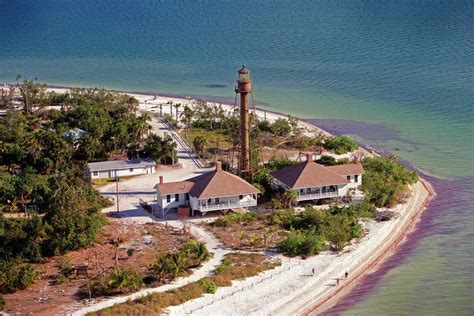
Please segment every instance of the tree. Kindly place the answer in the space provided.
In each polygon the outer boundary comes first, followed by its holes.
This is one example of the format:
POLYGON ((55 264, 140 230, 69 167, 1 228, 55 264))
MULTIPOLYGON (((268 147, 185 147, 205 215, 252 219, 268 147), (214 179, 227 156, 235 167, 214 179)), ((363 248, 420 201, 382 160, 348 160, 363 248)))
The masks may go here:
POLYGON ((130 268, 121 268, 117 269, 110 274, 108 282, 108 288, 109 292, 130 293, 138 290, 144 286, 143 280, 139 272, 134 270, 130 268))
POLYGON ((347 136, 343 135, 342 136, 328 137, 327 136, 323 145, 324 147, 325 148, 334 152, 337 154, 343 154, 356 150, 358 147, 355 141, 351 138, 347 136))
POLYGON ((279 136, 286 137, 290 134, 291 130, 291 126, 288 121, 288 120, 281 118, 276 119, 271 126, 271 130, 275 135, 279 136))
POLYGON ((408 184, 413 184, 418 180, 418 176, 416 172, 411 172, 402 165, 396 161, 396 157, 392 156, 388 157, 368 157, 363 160, 362 163, 366 172, 363 179, 362 186, 362 190, 365 194, 365 199, 379 207, 384 206, 392 207, 402 200, 408 189, 408 184))
POLYGON ((181 103, 176 103, 175 105, 174 103, 175 111, 175 115, 176 119, 175 117, 176 122, 178 122, 178 115, 179 117, 178 113, 179 114, 178 110, 181 106, 181 103))
POLYGON ((174 164, 176 160, 177 156, 177 145, 169 135, 164 138, 162 138, 156 134, 152 134, 146 139, 144 147, 140 154, 140 156, 152 158, 154 160, 159 163, 170 163, 174 164))
POLYGON ((286 204, 288 208, 292 208, 297 199, 297 194, 295 191, 288 189, 284 191, 282 196, 284 201, 284 204, 286 204))
POLYGON ((196 136, 193 140, 193 145, 195 150, 198 155, 202 155, 204 153, 204 149, 207 141, 205 137, 201 136, 196 136))

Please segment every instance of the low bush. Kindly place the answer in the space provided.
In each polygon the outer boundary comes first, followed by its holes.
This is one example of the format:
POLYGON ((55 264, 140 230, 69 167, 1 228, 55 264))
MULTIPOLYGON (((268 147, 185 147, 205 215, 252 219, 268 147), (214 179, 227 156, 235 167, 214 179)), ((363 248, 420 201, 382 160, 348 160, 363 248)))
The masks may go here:
POLYGON ((0 293, 12 293, 18 290, 24 289, 31 284, 35 282, 39 275, 38 271, 35 268, 32 264, 27 264, 21 263, 20 259, 13 259, 15 260, 0 261, 0 293))
POLYGON ((150 268, 149 273, 151 278, 163 282, 169 281, 186 272, 190 268, 198 266, 203 262, 209 259, 211 255, 208 251, 204 243, 194 240, 190 240, 178 251, 162 253, 157 255, 150 268))
POLYGON ((365 199, 369 202, 374 204, 378 207, 392 207, 405 199, 408 191, 408 185, 418 182, 418 174, 415 172, 411 172, 398 162, 394 156, 389 157, 371 157, 365 158, 362 162, 365 172, 365 173, 361 188, 365 195, 365 199))
POLYGON ((65 277, 66 278, 74 272, 74 267, 69 258, 70 257, 64 256, 58 260, 58 261, 55 266, 58 268, 59 274, 65 277))
POLYGON ((343 154, 356 150, 358 147, 355 141, 351 138, 347 136, 343 135, 341 136, 330 136, 326 137, 324 142, 323 147, 338 154, 343 154))
POLYGON ((219 227, 227 227, 231 224, 233 223, 237 223, 243 225, 251 224, 257 220, 258 216, 256 213, 252 212, 248 212, 244 213, 232 213, 222 216, 218 217, 216 220, 211 223, 211 225, 219 227))
POLYGON ((396 213, 392 211, 381 211, 374 214, 374 218, 375 220, 380 222, 381 221, 388 221, 395 217, 396 215, 396 213))
POLYGON ((278 244, 279 250, 291 256, 303 255, 308 256, 314 255, 326 249, 325 241, 324 238, 318 235, 312 230, 291 230, 287 238, 278 244))
POLYGON ((106 275, 102 275, 92 279, 89 284, 92 294, 100 296, 105 295, 122 294, 134 292, 142 288, 144 284, 141 274, 137 271, 130 268, 120 268, 106 275))
POLYGON ((198 281, 198 283, 201 287, 203 289, 204 293, 213 294, 217 291, 218 286, 217 285, 211 278, 207 277, 205 277, 198 281))

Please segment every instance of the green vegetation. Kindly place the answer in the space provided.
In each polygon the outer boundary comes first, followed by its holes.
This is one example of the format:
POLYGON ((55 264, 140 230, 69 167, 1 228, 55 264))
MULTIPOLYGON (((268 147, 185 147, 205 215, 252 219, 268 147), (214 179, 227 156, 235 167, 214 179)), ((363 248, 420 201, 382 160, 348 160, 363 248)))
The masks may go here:
POLYGON ((337 154, 343 154, 356 150, 358 147, 355 141, 349 137, 344 135, 340 136, 328 136, 324 138, 324 143, 322 144, 325 149, 335 152, 337 154))
POLYGON ((291 230, 289 234, 286 239, 281 242, 278 246, 279 250, 291 256, 302 255, 309 256, 317 254, 322 251, 326 249, 326 246, 324 238, 318 235, 312 230, 291 230))
POLYGON ((365 158, 362 162, 365 172, 362 185, 362 190, 365 194, 366 200, 374 204, 378 207, 386 206, 387 207, 392 207, 406 199, 408 192, 408 185, 417 182, 418 176, 416 172, 411 172, 398 162, 394 156, 388 157, 372 157, 365 158))
POLYGON ((232 223, 238 223, 242 225, 247 225, 252 223, 256 221, 258 217, 257 213, 251 212, 248 212, 244 213, 232 213, 225 215, 221 216, 214 220, 211 224, 212 226, 223 227, 227 227, 232 223))
POLYGON ((199 266, 203 262, 209 259, 211 255, 206 248, 204 243, 193 240, 189 240, 184 246, 184 247, 177 251, 163 253, 157 255, 150 268, 150 276, 152 280, 156 280, 161 282, 165 282, 173 280, 178 276, 184 274, 188 269, 199 266))
POLYGON ((18 259, 11 260, 0 260, 0 290, 2 294, 8 293, 12 293, 18 290, 24 289, 34 282, 38 278, 39 274, 33 265, 28 263, 23 263, 18 259))
POLYGON ((351 163, 350 162, 348 158, 345 158, 337 159, 331 156, 325 155, 323 155, 319 158, 321 159, 316 160, 315 162, 322 165, 329 166, 339 165, 351 163))
POLYGON ((26 80, 16 89, 12 89, 2 100, 2 106, 7 109, 7 115, 0 117, 0 212, 13 214, 7 218, 0 216, 0 225, 3 231, 0 237, 0 259, 3 267, 8 267, 8 273, 3 270, 0 279, 0 293, 11 292, 25 287, 35 279, 34 267, 29 263, 38 263, 51 256, 64 254, 70 251, 91 245, 100 229, 106 222, 100 210, 109 204, 91 186, 86 176, 87 162, 125 155, 134 158, 144 155, 153 157, 157 161, 169 162, 175 158, 175 144, 169 139, 161 139, 156 136, 147 137, 150 130, 148 114, 136 115, 138 101, 129 96, 99 89, 72 89, 67 93, 48 92, 45 85, 26 80), (46 109, 55 105, 58 109, 46 109))
POLYGON ((89 281, 88 288, 93 296, 99 296, 119 294, 124 294, 134 292, 144 287, 144 283, 142 277, 140 273, 130 268, 119 268, 107 274, 103 275, 99 275, 89 281))
POLYGON ((279 225, 283 228, 290 230, 289 236, 278 245, 281 251, 292 256, 299 255, 303 255, 307 256, 316 254, 326 249, 326 241, 334 251, 340 251, 354 238, 360 237, 363 231, 358 219, 365 218, 373 218, 376 212, 375 207, 365 202, 361 202, 347 207, 340 207, 336 205, 332 205, 329 210, 316 210, 311 207, 300 213, 296 214, 288 210, 276 212, 272 213, 269 217, 269 225, 279 225))

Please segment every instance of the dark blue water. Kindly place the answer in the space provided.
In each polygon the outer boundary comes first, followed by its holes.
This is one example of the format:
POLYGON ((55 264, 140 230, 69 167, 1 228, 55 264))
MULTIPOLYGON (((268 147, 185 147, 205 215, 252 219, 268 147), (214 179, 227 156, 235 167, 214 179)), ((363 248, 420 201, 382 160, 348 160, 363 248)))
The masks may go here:
POLYGON ((334 131, 352 134, 360 141, 381 151, 395 153, 441 182, 437 187, 440 199, 433 209, 428 231, 413 239, 412 251, 399 255, 395 265, 367 284, 350 309, 350 314, 370 313, 397 314, 418 311, 429 314, 443 314, 453 311, 459 314, 472 314, 472 274, 453 273, 452 266, 461 271, 473 271, 472 226, 474 222, 471 186, 473 177, 474 123, 474 1, 349 1, 104 1, 54 1, 0 0, 0 82, 13 82, 17 74, 59 85, 98 86, 128 90, 195 95, 219 98, 232 98, 236 71, 243 62, 253 71, 255 101, 262 106, 316 120, 334 131))

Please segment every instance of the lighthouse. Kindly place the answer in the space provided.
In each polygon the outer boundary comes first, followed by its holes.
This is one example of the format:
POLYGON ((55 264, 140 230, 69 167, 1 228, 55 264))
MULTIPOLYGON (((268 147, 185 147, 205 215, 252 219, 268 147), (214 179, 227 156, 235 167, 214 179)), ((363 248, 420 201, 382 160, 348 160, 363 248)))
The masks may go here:
POLYGON ((250 78, 250 70, 243 65, 241 69, 238 72, 237 86, 236 87, 235 92, 240 95, 240 120, 241 126, 240 149, 241 150, 239 164, 239 172, 242 174, 246 174, 250 173, 250 133, 249 110, 249 94, 253 92, 252 85, 252 81, 250 78))

